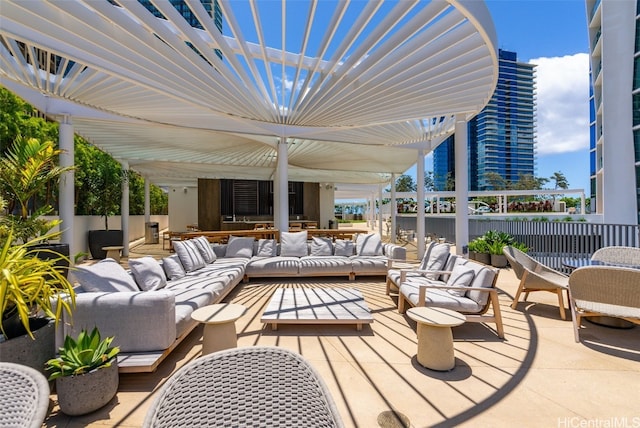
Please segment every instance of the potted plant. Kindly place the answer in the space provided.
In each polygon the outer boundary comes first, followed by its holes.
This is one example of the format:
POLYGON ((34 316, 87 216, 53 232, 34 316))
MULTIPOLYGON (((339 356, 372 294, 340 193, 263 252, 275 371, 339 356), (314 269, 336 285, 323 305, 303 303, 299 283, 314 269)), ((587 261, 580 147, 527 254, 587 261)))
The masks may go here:
POLYGON ((0 221, 3 227, 0 232, 0 239, 6 239, 8 231, 11 231, 14 243, 27 243, 42 250, 38 257, 56 259, 62 270, 66 273, 68 268, 69 244, 48 242, 59 238, 59 234, 50 234, 51 230, 60 225, 60 220, 47 220, 42 217, 53 212, 53 207, 47 201, 49 197, 47 190, 58 183, 62 175, 73 168, 56 166, 57 159, 62 151, 56 148, 52 141, 41 141, 35 138, 26 139, 19 136, 0 160, 0 196, 4 202, 1 207, 2 211, 7 208, 6 215, 0 217, 0 221), (44 199, 45 203, 38 206, 39 199, 44 199))
POLYGON ((477 261, 484 264, 490 264, 489 244, 487 242, 483 237, 479 237, 469 242, 468 246, 469 252, 469 258, 477 261))
MULTIPOLYGON (((38 250, 33 248, 34 241, 12 245, 13 236, 10 230, 0 245, 0 310, 1 314, 0 361, 20 363, 42 371, 45 362, 55 354, 55 325, 63 318, 63 311, 70 312, 75 303, 75 295, 73 286, 66 277, 56 266, 57 258, 43 259, 36 254, 38 250)), ((50 235, 45 235, 38 238, 48 239, 50 235)), ((58 254, 58 258, 66 257, 58 254)))
POLYGON ((507 260, 503 253, 504 246, 514 244, 515 240, 511 235, 505 232, 491 230, 486 232, 483 236, 488 245, 488 250, 490 254, 490 262, 492 266, 501 268, 507 266, 507 260))
POLYGON ((48 360, 46 364, 46 370, 50 373, 49 380, 55 380, 59 407, 62 412, 71 416, 89 413, 106 405, 116 394, 119 382, 117 359, 119 347, 110 347, 114 337, 108 337, 102 340, 98 330, 95 326, 91 333, 83 329, 76 340, 67 335, 65 339, 64 346, 59 349, 59 357, 48 360))
POLYGON ((87 204, 94 208, 95 213, 104 218, 104 229, 100 230, 89 230, 88 235, 88 240, 89 248, 92 258, 97 259, 104 259, 106 256, 106 251, 101 248, 111 246, 119 246, 123 245, 123 235, 122 230, 109 230, 108 217, 115 215, 119 212, 122 192, 121 187, 122 180, 127 178, 127 171, 123 171, 120 165, 112 159, 106 153, 100 152, 95 157, 96 162, 89 178, 89 183, 91 199, 87 204))

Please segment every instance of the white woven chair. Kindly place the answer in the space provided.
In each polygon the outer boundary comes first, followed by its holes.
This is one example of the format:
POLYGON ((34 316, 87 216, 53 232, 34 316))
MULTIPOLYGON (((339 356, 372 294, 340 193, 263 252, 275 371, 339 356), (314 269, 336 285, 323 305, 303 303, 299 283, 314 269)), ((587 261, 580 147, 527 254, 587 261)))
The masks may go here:
POLYGON ((4 362, 0 362, 0 409, 0 427, 11 427, 40 428, 47 414, 49 406, 49 383, 43 374, 32 368, 19 364, 4 362))
POLYGON ((147 414, 143 427, 194 427, 198 426, 219 427, 343 427, 342 422, 329 391, 316 371, 300 355, 282 348, 268 347, 249 347, 231 349, 210 354, 188 363, 173 375, 163 387, 147 414))
POLYGON ((519 286, 511 306, 513 310, 516 309, 521 294, 524 292, 526 301, 530 292, 537 291, 546 291, 556 293, 558 297, 559 308, 561 319, 566 320, 566 316, 564 304, 563 293, 568 287, 568 276, 561 273, 548 267, 534 259, 525 253, 511 246, 504 246, 503 252, 509 262, 517 277, 520 281, 519 286))
POLYGON ((573 321, 575 341, 579 343, 579 330, 582 316, 608 316, 621 318, 636 324, 640 324, 640 269, 609 266, 588 266, 579 268, 573 271, 569 279, 569 286, 570 304, 573 321))

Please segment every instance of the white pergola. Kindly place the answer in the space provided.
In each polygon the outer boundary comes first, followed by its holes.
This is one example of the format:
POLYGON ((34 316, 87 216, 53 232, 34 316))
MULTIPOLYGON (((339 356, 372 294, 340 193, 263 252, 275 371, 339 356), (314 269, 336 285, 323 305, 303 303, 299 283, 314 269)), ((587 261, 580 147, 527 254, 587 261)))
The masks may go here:
MULTIPOLYGON (((160 18, 136 1, 54 0, 12 1, 0 0, 0 83, 61 124, 61 147, 73 155, 73 133, 79 134, 153 183, 170 186, 194 185, 198 178, 249 178, 275 181, 275 225, 283 227, 288 210, 286 194, 288 180, 372 184, 386 183, 424 157, 456 129, 462 171, 466 171, 466 122, 484 107, 494 91, 498 73, 495 28, 484 2, 473 0, 399 1, 258 1, 220 0, 224 31, 220 32, 199 0, 184 0, 201 28, 190 25, 168 0, 151 0, 160 18)), ((61 198, 73 209, 73 196, 61 188, 61 198)), ((61 206, 61 217, 70 215, 61 206)), ((466 173, 461 178, 466 192, 466 173)))

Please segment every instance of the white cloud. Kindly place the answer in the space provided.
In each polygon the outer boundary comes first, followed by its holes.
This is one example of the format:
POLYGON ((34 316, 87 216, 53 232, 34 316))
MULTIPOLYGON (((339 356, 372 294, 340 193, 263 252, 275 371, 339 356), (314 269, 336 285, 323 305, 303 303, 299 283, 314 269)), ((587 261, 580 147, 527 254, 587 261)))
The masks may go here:
POLYGON ((547 58, 530 59, 530 63, 536 64, 537 78, 537 147, 539 155, 557 154, 589 149, 589 57, 585 52, 568 56, 547 58))

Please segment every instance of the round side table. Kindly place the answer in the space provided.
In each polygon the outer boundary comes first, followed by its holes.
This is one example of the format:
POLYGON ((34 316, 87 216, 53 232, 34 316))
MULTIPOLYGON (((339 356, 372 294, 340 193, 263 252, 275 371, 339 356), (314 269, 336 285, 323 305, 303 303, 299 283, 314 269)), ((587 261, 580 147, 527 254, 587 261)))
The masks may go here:
POLYGON ((442 308, 424 307, 414 307, 407 310, 407 315, 413 320, 417 322, 417 332, 418 342, 417 361, 423 366, 430 369, 438 371, 445 371, 452 370, 455 366, 455 362, 453 342, 453 338, 451 327, 457 326, 463 324, 466 320, 465 316, 452 310, 442 308))
POLYGON ((202 356, 204 355, 225 349, 237 347, 237 338, 235 325, 235 321, 243 315, 246 311, 246 307, 238 304, 214 304, 197 309, 193 312, 191 316, 194 320, 204 324, 202 356))

